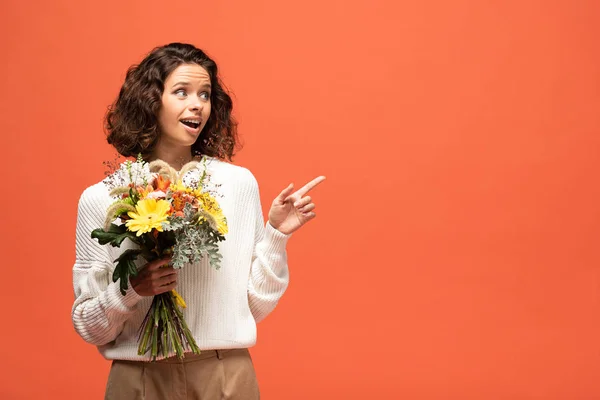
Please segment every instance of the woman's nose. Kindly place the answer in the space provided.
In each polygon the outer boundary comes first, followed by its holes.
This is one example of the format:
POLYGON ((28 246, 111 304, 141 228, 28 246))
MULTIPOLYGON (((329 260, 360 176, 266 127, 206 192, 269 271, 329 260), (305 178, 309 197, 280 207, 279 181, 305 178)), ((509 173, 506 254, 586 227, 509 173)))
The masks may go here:
POLYGON ((203 105, 200 100, 196 99, 192 101, 191 101, 188 107, 192 111, 201 111, 203 107, 203 105))

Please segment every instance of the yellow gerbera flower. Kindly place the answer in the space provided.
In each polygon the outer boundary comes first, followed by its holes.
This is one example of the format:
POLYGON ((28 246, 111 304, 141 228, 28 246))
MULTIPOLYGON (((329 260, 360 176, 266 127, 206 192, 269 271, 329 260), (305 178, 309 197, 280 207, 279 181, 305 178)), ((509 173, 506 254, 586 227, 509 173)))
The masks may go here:
POLYGON ((207 192, 203 192, 202 189, 197 189, 192 192, 193 196, 197 198, 202 208, 207 209, 218 209, 219 207, 218 203, 214 197, 209 193, 207 192))
POLYGON ((201 189, 197 189, 193 191, 193 195, 198 199, 199 204, 200 220, 206 220, 212 228, 224 235, 229 232, 226 219, 217 201, 210 193, 201 191, 201 189))
POLYGON ((144 233, 150 232, 153 229, 163 232, 162 223, 167 222, 168 212, 170 209, 170 205, 168 201, 164 200, 148 199, 137 201, 136 208, 136 212, 131 211, 127 213, 131 219, 126 222, 126 226, 130 231, 137 232, 136 236, 140 236, 144 233))
POLYGON ((192 195, 199 199, 201 202, 206 194, 207 195, 209 194, 207 193, 202 191, 202 188, 198 188, 198 189, 193 190, 192 195))
POLYGON ((228 234, 228 228, 226 218, 220 208, 214 208, 203 207, 200 211, 201 215, 200 218, 206 220, 212 228, 216 230, 223 235, 228 234))

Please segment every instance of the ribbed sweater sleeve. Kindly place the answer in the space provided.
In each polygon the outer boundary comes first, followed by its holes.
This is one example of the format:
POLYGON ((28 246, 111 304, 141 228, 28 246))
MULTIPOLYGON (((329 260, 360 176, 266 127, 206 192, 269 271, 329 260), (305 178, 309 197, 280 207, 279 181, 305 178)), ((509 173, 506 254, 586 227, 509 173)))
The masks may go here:
POLYGON ((123 328, 124 323, 130 315, 134 313, 136 305, 142 298, 130 286, 124 297, 119 290, 119 281, 112 282, 113 262, 109 253, 108 245, 102 246, 96 240, 91 238, 91 231, 103 226, 106 211, 111 202, 105 186, 100 183, 85 190, 79 199, 76 233, 76 259, 73 269, 73 280, 75 300, 72 310, 72 320, 75 330, 85 341, 97 345, 103 345, 115 340, 123 328))
POLYGON ((268 222, 264 222, 260 199, 258 184, 255 178, 251 175, 249 191, 248 208, 255 216, 255 243, 250 272, 250 277, 248 285, 248 297, 250 309, 256 322, 263 320, 275 307, 287 288, 289 281, 286 247, 287 242, 291 236, 281 233, 268 222))

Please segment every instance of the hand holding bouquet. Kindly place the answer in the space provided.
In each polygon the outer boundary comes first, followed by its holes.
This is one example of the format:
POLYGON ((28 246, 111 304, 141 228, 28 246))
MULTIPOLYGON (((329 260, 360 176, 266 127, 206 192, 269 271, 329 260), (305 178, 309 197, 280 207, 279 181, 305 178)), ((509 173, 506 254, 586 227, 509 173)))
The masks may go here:
MULTIPOLYGON (((91 235, 103 245, 109 244, 119 248, 126 238, 138 245, 136 249, 127 249, 115 260, 116 264, 112 278, 115 283, 119 279, 121 293, 125 295, 130 277, 137 277, 138 269, 134 262, 139 255, 156 268, 161 259, 170 259, 173 268, 178 269, 207 257, 211 266, 219 269, 222 256, 218 253, 218 243, 223 240, 228 231, 226 220, 216 199, 206 188, 207 177, 205 159, 199 163, 195 161, 187 164, 178 173, 166 163, 159 160, 148 163, 139 157, 135 162, 126 161, 106 182, 115 201, 108 209, 104 227, 93 231, 91 235), (191 180, 191 184, 183 185, 183 178, 189 171, 204 166, 199 179, 191 180)), ((160 354, 167 357, 171 349, 182 359, 186 347, 196 354, 200 352, 184 319, 181 309, 186 307, 185 302, 174 289, 154 296, 152 304, 140 328, 138 354, 143 355, 149 351, 152 361, 160 354)))

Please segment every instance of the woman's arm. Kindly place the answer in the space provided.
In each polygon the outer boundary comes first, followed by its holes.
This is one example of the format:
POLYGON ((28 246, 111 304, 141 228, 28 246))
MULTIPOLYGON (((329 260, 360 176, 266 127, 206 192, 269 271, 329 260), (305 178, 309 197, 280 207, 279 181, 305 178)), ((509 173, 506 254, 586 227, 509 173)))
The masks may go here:
POLYGON ((260 200, 258 184, 252 175, 250 191, 250 201, 249 208, 255 216, 255 242, 248 287, 248 297, 250 309, 257 323, 263 320, 275 307, 288 286, 289 280, 286 245, 290 235, 285 235, 273 227, 268 221, 265 226, 260 200))
POLYGON ((86 341, 95 345, 103 345, 115 340, 123 328, 124 323, 136 309, 136 305, 143 298, 134 291, 130 284, 125 297, 119 292, 119 282, 112 282, 112 269, 113 261, 110 257, 107 246, 98 244, 97 240, 91 238, 91 231, 103 226, 106 211, 111 201, 103 184, 97 184, 85 190, 79 201, 76 234, 76 259, 73 269, 73 282, 75 301, 72 310, 72 322, 77 333, 86 341))
POLYGON ((252 201, 253 209, 256 215, 256 241, 250 277, 249 294, 250 308, 257 322, 265 318, 274 308, 286 289, 289 281, 286 252, 285 247, 291 234, 316 217, 314 204, 311 197, 306 194, 326 179, 324 176, 317 177, 293 193, 295 185, 291 184, 274 199, 269 212, 269 222, 263 227, 263 218, 257 181, 252 175, 252 201))

